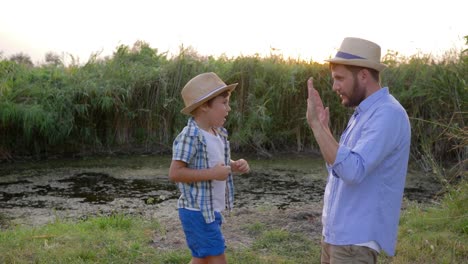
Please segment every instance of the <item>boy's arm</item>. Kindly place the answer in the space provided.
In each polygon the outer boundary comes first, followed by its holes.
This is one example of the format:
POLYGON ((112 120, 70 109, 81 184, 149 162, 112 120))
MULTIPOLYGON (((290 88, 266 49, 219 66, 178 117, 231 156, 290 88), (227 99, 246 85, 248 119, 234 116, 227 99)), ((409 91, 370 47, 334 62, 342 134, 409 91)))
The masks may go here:
POLYGON ((221 163, 212 168, 208 169, 192 169, 187 167, 187 163, 177 160, 172 160, 169 171, 169 177, 170 181, 187 183, 211 180, 226 180, 231 171, 230 166, 226 166, 221 163))

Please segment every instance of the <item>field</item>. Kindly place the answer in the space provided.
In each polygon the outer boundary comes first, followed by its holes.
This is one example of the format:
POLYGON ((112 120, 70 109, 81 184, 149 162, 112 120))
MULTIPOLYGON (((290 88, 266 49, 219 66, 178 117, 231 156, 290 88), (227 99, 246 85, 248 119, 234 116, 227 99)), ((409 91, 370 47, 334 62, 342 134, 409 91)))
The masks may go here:
MULTIPOLYGON (((350 117, 350 111, 341 106, 337 95, 330 90, 331 82, 328 66, 311 61, 287 59, 277 55, 228 58, 201 57, 192 48, 182 48, 176 57, 168 57, 143 42, 137 42, 132 47, 118 46, 111 57, 99 58, 97 54, 83 64, 75 61, 65 66, 57 55, 50 54, 42 65, 32 65, 25 55, 7 59, 0 56, 0 162, 16 164, 31 160, 77 159, 98 156, 169 154, 175 136, 186 123, 186 117, 179 113, 183 104, 179 91, 189 79, 201 72, 214 71, 228 83, 240 83, 231 97, 232 110, 227 123, 233 152, 251 153, 268 159, 281 152, 310 153, 317 150, 317 145, 305 121, 306 81, 312 75, 325 104, 330 107, 331 129, 337 138, 350 117)), ((468 94, 468 55, 466 51, 449 51, 441 59, 421 54, 401 58, 397 52, 390 52, 382 58, 389 67, 381 74, 381 82, 402 103, 410 118, 412 128, 411 165, 421 171, 433 174, 442 186, 443 198, 430 203, 407 203, 401 219, 397 257, 382 257, 382 263, 468 263, 468 186, 466 179, 468 140, 467 118, 468 94)), ((0 224, 7 227, 0 232, 0 263, 187 263, 190 257, 181 240, 166 236, 171 227, 162 215, 149 219, 120 213, 92 216, 80 221, 71 221, 58 218, 55 222, 35 227, 9 225, 9 220, 0 211, 0 224)), ((263 208, 256 208, 252 211, 243 211, 232 221, 238 225, 225 224, 234 244, 227 251, 229 263, 316 263, 320 252, 317 239, 310 236, 318 232, 319 224, 314 215, 292 210, 285 215, 305 225, 291 226, 289 221, 268 222, 268 219, 284 220, 284 212, 263 208), (299 226, 310 228, 303 230, 291 228, 299 226)), ((314 206, 309 212, 321 212, 314 206)))

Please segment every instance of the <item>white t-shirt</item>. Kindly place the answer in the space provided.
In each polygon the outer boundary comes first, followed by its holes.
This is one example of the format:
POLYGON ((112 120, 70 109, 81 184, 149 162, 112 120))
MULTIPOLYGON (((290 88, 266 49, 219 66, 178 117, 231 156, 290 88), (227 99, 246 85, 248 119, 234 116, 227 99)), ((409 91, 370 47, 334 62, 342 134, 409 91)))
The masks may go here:
MULTIPOLYGON (((220 163, 224 163, 224 157, 225 157, 223 141, 219 135, 214 135, 202 129, 201 130, 207 142, 208 164, 210 168, 215 166, 220 163)), ((220 212, 225 210, 226 204, 225 198, 226 188, 226 181, 212 180, 213 202, 213 206, 215 211, 220 212)))

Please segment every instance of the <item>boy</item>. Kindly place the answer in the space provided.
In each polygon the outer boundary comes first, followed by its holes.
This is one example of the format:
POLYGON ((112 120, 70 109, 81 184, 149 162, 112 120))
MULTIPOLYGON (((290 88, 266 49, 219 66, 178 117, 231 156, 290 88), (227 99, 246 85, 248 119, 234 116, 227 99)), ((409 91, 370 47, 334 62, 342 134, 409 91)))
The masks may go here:
POLYGON ((186 84, 181 93, 186 107, 181 110, 182 114, 190 115, 187 125, 175 139, 173 145, 173 156, 169 171, 169 179, 177 183, 181 194, 178 203, 179 216, 185 235, 188 246, 192 253, 191 264, 208 263, 226 263, 225 251, 225 242, 221 230, 222 218, 221 213, 226 207, 229 211, 233 205, 233 181, 232 172, 248 173, 250 169, 247 160, 241 159, 233 162, 230 158, 230 149, 226 130, 223 125, 230 110, 229 102, 230 94, 238 84, 227 85, 214 73, 210 72, 197 75, 186 84))

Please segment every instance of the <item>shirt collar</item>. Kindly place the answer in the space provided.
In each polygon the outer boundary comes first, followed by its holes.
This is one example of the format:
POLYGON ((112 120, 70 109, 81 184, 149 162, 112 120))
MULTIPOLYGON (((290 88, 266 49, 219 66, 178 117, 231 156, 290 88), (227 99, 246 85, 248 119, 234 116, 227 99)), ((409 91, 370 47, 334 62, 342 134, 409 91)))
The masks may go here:
POLYGON ((372 105, 378 101, 383 97, 389 94, 389 92, 388 87, 384 87, 380 89, 372 94, 364 100, 359 104, 355 111, 360 114, 367 111, 372 105))
POLYGON ((187 132, 189 136, 196 136, 200 137, 201 140, 202 138, 202 134, 200 133, 200 129, 198 125, 195 121, 193 117, 190 117, 187 122, 187 126, 188 128, 187 132))
POLYGON ((198 129, 199 128, 193 117, 190 117, 187 122, 187 126, 189 126, 194 127, 198 129))
MULTIPOLYGON (((202 137, 202 135, 200 132, 200 128, 193 117, 190 117, 188 120, 187 125, 190 129, 189 130, 189 134, 192 136, 198 136, 202 137)), ((226 129, 222 127, 220 127, 215 129, 219 135, 220 135, 226 138, 228 137, 228 134, 226 129)))

